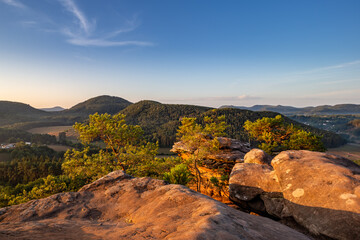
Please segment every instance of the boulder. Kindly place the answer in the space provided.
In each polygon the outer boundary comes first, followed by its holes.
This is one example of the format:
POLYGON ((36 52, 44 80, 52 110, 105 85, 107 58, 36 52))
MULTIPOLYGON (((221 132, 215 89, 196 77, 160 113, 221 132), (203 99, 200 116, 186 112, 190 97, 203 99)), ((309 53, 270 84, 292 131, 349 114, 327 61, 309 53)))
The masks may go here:
POLYGON ((266 165, 270 165, 272 158, 271 156, 262 150, 261 149, 257 149, 255 148, 248 152, 244 157, 244 163, 253 163, 266 165))
MULTIPOLYGON (((244 208, 285 221, 289 218, 293 219, 315 236, 336 239, 358 239, 360 235, 360 166, 347 159, 330 154, 307 151, 285 151, 276 156, 271 162, 272 166, 249 163, 240 163, 236 164, 231 174, 229 182, 230 198, 244 208)), ((258 160, 262 164, 263 160, 258 160)))
POLYGON ((167 184, 166 182, 149 178, 134 178, 121 171, 116 171, 84 187, 77 192, 60 193, 44 199, 35 200, 22 204, 0 209, 0 239, 103 239, 214 239, 301 239, 309 239, 308 237, 286 226, 267 218, 247 214, 236 210, 206 196, 193 191, 184 186, 167 184))

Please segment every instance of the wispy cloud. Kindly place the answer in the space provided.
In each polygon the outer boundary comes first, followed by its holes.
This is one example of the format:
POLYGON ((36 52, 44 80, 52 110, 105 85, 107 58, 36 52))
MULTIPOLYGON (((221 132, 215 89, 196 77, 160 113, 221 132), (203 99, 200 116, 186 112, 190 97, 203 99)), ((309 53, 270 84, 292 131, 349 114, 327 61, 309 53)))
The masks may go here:
POLYGON ((122 46, 152 46, 154 45, 150 42, 138 41, 110 41, 103 39, 93 39, 75 38, 71 38, 73 39, 69 39, 68 42, 74 45, 83 46, 94 46, 103 47, 122 46))
POLYGON ((11 6, 18 8, 24 9, 27 7, 19 1, 15 0, 0 0, 2 2, 11 6))
POLYGON ((313 69, 306 71, 300 72, 297 74, 310 74, 320 72, 329 71, 327 70, 340 69, 350 67, 356 65, 360 65, 360 60, 355 60, 357 61, 348 62, 335 65, 327 66, 313 69))
POLYGON ((36 21, 21 21, 20 23, 25 27, 32 27, 38 24, 37 23, 36 21))
POLYGON ((87 47, 91 46, 100 47, 142 46, 142 47, 155 45, 153 43, 146 41, 123 39, 119 40, 119 36, 134 31, 140 24, 137 16, 135 15, 131 18, 125 21, 121 27, 116 28, 112 31, 106 32, 96 31, 96 19, 89 19, 84 12, 79 8, 74 0, 57 0, 65 10, 71 14, 71 16, 75 21, 65 26, 53 21, 47 16, 40 12, 33 10, 18 0, 0 0, 3 3, 18 8, 27 13, 28 17, 34 18, 19 22, 24 27, 35 28, 40 31, 50 33, 57 33, 66 38, 66 42, 73 45, 87 47))
POLYGON ((79 10, 79 9, 72 0, 60 0, 61 4, 62 3, 66 10, 73 14, 73 15, 78 21, 78 23, 81 29, 87 34, 89 34, 95 24, 94 22, 92 23, 90 23, 82 11, 79 10))
POLYGON ((59 0, 60 2, 68 12, 72 13, 73 17, 77 20, 77 24, 80 29, 75 29, 70 26, 63 28, 60 32, 68 38, 66 41, 72 45, 83 46, 109 47, 120 46, 153 46, 153 43, 145 41, 131 40, 114 40, 118 35, 129 32, 134 31, 139 25, 136 17, 133 19, 127 21, 125 26, 111 32, 100 35, 96 35, 96 20, 89 21, 85 14, 78 7, 73 0, 59 0))

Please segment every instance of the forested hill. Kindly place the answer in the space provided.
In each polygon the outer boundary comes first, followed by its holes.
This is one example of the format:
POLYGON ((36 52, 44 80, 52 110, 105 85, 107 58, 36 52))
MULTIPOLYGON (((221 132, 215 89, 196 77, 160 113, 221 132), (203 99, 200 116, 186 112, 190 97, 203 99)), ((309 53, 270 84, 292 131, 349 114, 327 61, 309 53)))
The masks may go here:
POLYGON ((87 119, 90 114, 99 113, 104 113, 115 114, 132 104, 132 103, 122 98, 104 95, 92 98, 78 104, 66 110, 53 112, 48 112, 30 107, 32 106, 21 103, 15 103, 2 101, 0 104, 0 127, 15 128, 26 130, 37 127, 63 125, 71 125, 77 122, 81 122, 87 119))
POLYGON ((42 117, 49 116, 49 113, 46 112, 38 109, 36 109, 27 104, 16 102, 4 101, 0 101, 0 126, 3 125, 11 124, 19 122, 34 121, 42 117))
POLYGON ((271 105, 255 105, 251 107, 235 106, 223 106, 219 108, 232 108, 249 110, 254 111, 271 111, 280 113, 286 115, 326 115, 349 114, 360 114, 360 105, 356 104, 339 104, 334 106, 326 105, 313 107, 295 108, 297 107, 279 105, 275 106, 271 105))
MULTIPOLYGON (((271 112, 257 112, 246 110, 228 108, 218 109, 187 105, 163 104, 152 101, 142 101, 131 105, 120 112, 127 116, 126 119, 129 124, 139 124, 144 130, 148 139, 152 141, 159 141, 160 146, 165 147, 170 147, 176 141, 176 130, 180 124, 179 119, 184 116, 196 117, 202 119, 204 115, 211 116, 216 116, 225 115, 227 122, 230 126, 227 131, 228 136, 234 138, 244 141, 248 141, 248 138, 243 128, 243 124, 247 119, 252 121, 264 117, 275 117, 279 113, 271 112)), ((307 126, 294 121, 286 117, 284 117, 286 121, 302 127, 318 135, 323 136, 323 143, 328 147, 340 146, 346 142, 338 135, 330 132, 307 126)))
POLYGON ((144 130, 146 134, 148 139, 152 141, 159 141, 160 145, 169 147, 175 142, 176 130, 180 123, 179 119, 184 116, 193 117, 197 117, 204 113, 212 108, 205 107, 188 105, 166 104, 162 104, 158 102, 145 100, 137 103, 133 104, 120 112, 126 115, 126 119, 128 124, 140 125, 144 130))
POLYGON ((102 96, 94 97, 76 105, 67 110, 65 110, 61 113, 66 115, 75 113, 86 114, 88 115, 91 114, 98 112, 99 114, 104 113, 114 114, 117 113, 132 104, 132 103, 122 98, 118 97, 104 95, 102 96))

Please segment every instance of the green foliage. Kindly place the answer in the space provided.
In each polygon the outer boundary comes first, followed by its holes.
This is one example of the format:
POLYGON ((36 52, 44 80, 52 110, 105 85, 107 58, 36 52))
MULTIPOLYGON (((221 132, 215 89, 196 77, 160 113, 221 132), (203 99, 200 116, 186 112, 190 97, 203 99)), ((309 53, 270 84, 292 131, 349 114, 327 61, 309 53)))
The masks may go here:
POLYGON ((0 184, 7 185, 15 186, 19 183, 26 183, 34 180, 38 178, 45 177, 48 175, 59 175, 63 172, 61 170, 62 158, 62 154, 57 153, 51 149, 45 146, 38 146, 40 147, 24 145, 20 145, 11 151, 10 157, 10 161, 0 163, 0 184))
POLYGON ((119 114, 112 116, 108 114, 100 114, 89 115, 89 120, 87 124, 76 123, 73 128, 79 133, 81 141, 85 144, 89 144, 95 141, 100 141, 105 144, 106 150, 101 150, 95 154, 89 154, 89 148, 86 148, 82 151, 74 150, 68 150, 65 154, 65 160, 63 164, 63 169, 65 173, 72 177, 78 177, 82 179, 86 179, 87 182, 91 181, 112 171, 120 169, 128 171, 128 173, 136 173, 138 167, 146 162, 154 160, 158 148, 157 144, 152 143, 148 143, 142 138, 143 132, 140 126, 127 125, 125 122, 125 115, 119 114))
POLYGON ((179 119, 185 116, 188 117, 199 117, 201 113, 210 110, 211 108, 196 106, 172 104, 163 104, 153 101, 140 101, 140 102, 133 104, 120 112, 126 115, 126 121, 130 124, 140 125, 144 131, 147 140, 153 142, 159 142, 160 147, 171 147, 176 140, 176 131, 180 124, 179 119))
POLYGON ((116 164, 117 162, 112 154, 108 152, 101 150, 96 154, 89 154, 89 147, 88 147, 81 151, 73 149, 67 151, 64 156, 65 159, 62 165, 62 169, 66 175, 74 179, 77 178, 83 179, 87 183, 93 181, 103 176, 112 171, 117 170, 122 168, 116 164))
POLYGON ((40 178, 32 182, 25 184, 18 184, 15 188, 0 186, 0 207, 4 207, 10 205, 18 204, 26 202, 33 199, 37 199, 47 197, 54 194, 66 191, 76 191, 85 184, 80 181, 75 181, 67 176, 62 175, 56 176, 49 175, 44 178, 40 178))
POLYGON ((163 179, 163 174, 166 172, 170 171, 171 168, 181 163, 181 159, 178 157, 166 157, 164 158, 158 158, 150 159, 146 161, 142 161, 141 163, 134 167, 128 169, 128 173, 133 176, 138 177, 150 177, 159 179, 163 179))
POLYGON ((42 157, 40 156, 52 158, 55 157, 61 157, 62 154, 58 155, 54 150, 46 146, 31 146, 23 144, 19 143, 21 144, 17 144, 15 148, 11 151, 11 158, 14 159, 19 159, 29 157, 42 157))
POLYGON ((292 124, 287 124, 281 115, 277 115, 275 118, 271 118, 265 117, 252 122, 248 120, 244 125, 244 129, 248 132, 251 137, 260 143, 259 147, 269 154, 273 154, 280 151, 292 149, 297 150, 304 149, 302 150, 321 151, 325 151, 325 148, 319 137, 309 132, 307 132, 297 127, 292 124))
POLYGON ((228 197, 227 195, 229 183, 229 176, 227 175, 222 175, 219 180, 217 177, 211 177, 210 180, 211 183, 218 192, 219 197, 224 195, 228 197))
POLYGON ((190 118, 184 117, 181 121, 181 125, 178 130, 177 134, 179 139, 188 151, 190 155, 190 160, 192 163, 192 167, 196 170, 197 191, 201 192, 201 175, 198 166, 202 159, 204 159, 207 155, 215 153, 219 150, 219 142, 216 137, 223 136, 225 135, 225 130, 227 126, 225 122, 225 116, 220 116, 216 118, 212 118, 206 115, 203 119, 203 124, 196 123, 196 118, 190 118))
POLYGON ((187 165, 182 163, 183 164, 179 164, 170 169, 170 172, 165 172, 164 175, 164 180, 170 183, 174 184, 178 184, 185 185, 189 183, 192 180, 191 175, 192 175, 190 171, 189 170, 187 165))

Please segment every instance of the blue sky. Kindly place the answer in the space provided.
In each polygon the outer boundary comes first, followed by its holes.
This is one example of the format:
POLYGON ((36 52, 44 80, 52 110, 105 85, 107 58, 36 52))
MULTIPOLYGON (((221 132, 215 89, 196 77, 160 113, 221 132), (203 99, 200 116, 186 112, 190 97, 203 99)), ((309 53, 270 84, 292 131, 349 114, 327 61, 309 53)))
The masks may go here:
POLYGON ((226 104, 250 106, 256 104, 275 104, 301 106, 346 103, 360 103, 360 1, 308 0, 297 1, 279 0, 229 0, 225 1, 201 0, 127 0, 0 0, 0 99, 27 103, 35 107, 49 107, 57 105, 68 107, 92 97, 105 94, 122 97, 133 102, 145 99, 155 100, 165 103, 183 103, 217 107, 226 104))

